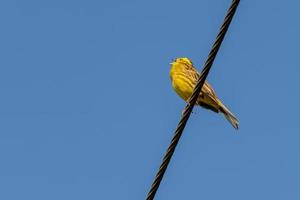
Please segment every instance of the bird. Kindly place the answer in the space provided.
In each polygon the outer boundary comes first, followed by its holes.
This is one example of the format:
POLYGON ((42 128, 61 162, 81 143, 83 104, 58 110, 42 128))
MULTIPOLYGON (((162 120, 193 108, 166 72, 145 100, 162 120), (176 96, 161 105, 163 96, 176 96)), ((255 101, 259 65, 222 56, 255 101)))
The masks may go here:
MULTIPOLYGON (((200 74, 196 69, 190 59, 185 57, 180 58, 176 58, 171 62, 170 77, 172 84, 172 86, 175 91, 183 100, 187 102, 190 97, 199 78, 200 74)), ((232 113, 222 102, 217 96, 214 90, 210 84, 206 80, 197 99, 196 104, 206 109, 208 109, 217 113, 222 113, 235 129, 238 129, 239 123, 238 119, 232 113)))

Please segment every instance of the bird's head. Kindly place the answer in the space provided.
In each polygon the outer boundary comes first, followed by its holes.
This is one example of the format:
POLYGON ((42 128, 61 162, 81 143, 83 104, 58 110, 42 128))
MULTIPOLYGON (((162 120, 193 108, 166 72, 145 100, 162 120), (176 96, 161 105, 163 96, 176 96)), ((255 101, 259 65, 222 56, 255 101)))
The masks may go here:
POLYGON ((188 67, 192 67, 193 65, 192 61, 188 58, 187 57, 183 57, 181 58, 177 58, 173 60, 174 61, 169 64, 173 65, 175 64, 184 65, 188 67))
POLYGON ((183 57, 180 58, 177 58, 173 60, 170 64, 171 64, 170 74, 171 80, 173 80, 173 76, 177 74, 179 73, 177 72, 184 73, 187 71, 195 71, 192 61, 189 58, 183 57))

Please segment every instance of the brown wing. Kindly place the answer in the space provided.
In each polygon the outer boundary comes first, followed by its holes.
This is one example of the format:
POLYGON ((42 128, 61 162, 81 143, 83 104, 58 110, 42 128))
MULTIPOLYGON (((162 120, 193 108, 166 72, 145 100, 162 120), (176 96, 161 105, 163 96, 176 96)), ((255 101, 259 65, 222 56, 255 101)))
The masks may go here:
POLYGON ((199 73, 197 71, 194 67, 187 66, 186 70, 185 71, 186 76, 189 77, 190 77, 191 80, 194 85, 195 86, 199 77, 199 73))
POLYGON ((215 112, 219 112, 219 107, 218 98, 215 93, 211 86, 209 85, 207 81, 206 81, 203 86, 199 97, 198 98, 197 103, 205 108, 209 109, 215 112))
MULTIPOLYGON (((219 112, 219 107, 218 98, 215 92, 210 84, 206 81, 204 83, 199 96, 197 100, 197 104, 198 104, 203 107, 211 110, 215 112, 219 112)), ((197 81, 200 76, 200 73, 195 70, 194 71, 196 72, 194 76, 197 81)))
MULTIPOLYGON (((207 109, 209 109, 215 112, 219 112, 219 109, 218 98, 211 85, 206 81, 205 82, 197 100, 197 104, 207 109)), ((196 85, 198 78, 199 80, 200 74, 193 66, 188 66, 187 64, 187 67, 185 71, 186 75, 191 78, 193 85, 196 85)))
MULTIPOLYGON (((200 74, 194 67, 188 67, 190 68, 186 70, 186 72, 187 76, 192 77, 194 84, 196 85, 198 78, 199 80, 200 74)), ((207 94, 212 97, 216 97, 216 94, 211 85, 206 81, 205 80, 204 86, 203 84, 202 91, 206 94, 207 94)))

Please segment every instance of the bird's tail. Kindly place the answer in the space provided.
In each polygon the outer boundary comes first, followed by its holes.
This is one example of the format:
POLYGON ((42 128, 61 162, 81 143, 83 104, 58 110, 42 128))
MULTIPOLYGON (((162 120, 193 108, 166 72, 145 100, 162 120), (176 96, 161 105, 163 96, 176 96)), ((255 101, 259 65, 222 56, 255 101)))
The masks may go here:
POLYGON ((221 103, 223 102, 219 102, 219 106, 220 106, 219 110, 223 113, 226 118, 231 124, 235 129, 238 129, 239 122, 238 120, 229 110, 224 104, 221 103))

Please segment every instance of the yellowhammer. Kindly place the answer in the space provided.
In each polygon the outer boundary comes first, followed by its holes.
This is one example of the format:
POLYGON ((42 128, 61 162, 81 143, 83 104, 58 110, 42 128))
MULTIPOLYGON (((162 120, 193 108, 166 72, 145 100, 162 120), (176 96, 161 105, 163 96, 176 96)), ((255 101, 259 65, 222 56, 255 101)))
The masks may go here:
MULTIPOLYGON (((172 85, 177 94, 183 99, 187 101, 192 94, 193 90, 200 75, 194 67, 190 59, 186 58, 178 58, 173 62, 171 64, 170 76, 172 83, 172 85)), ((239 120, 223 105, 220 99, 216 95, 212 87, 205 81, 196 103, 196 105, 199 105, 205 108, 213 111, 218 113, 219 112, 223 113, 226 118, 232 125, 236 129, 238 129, 239 120)))

